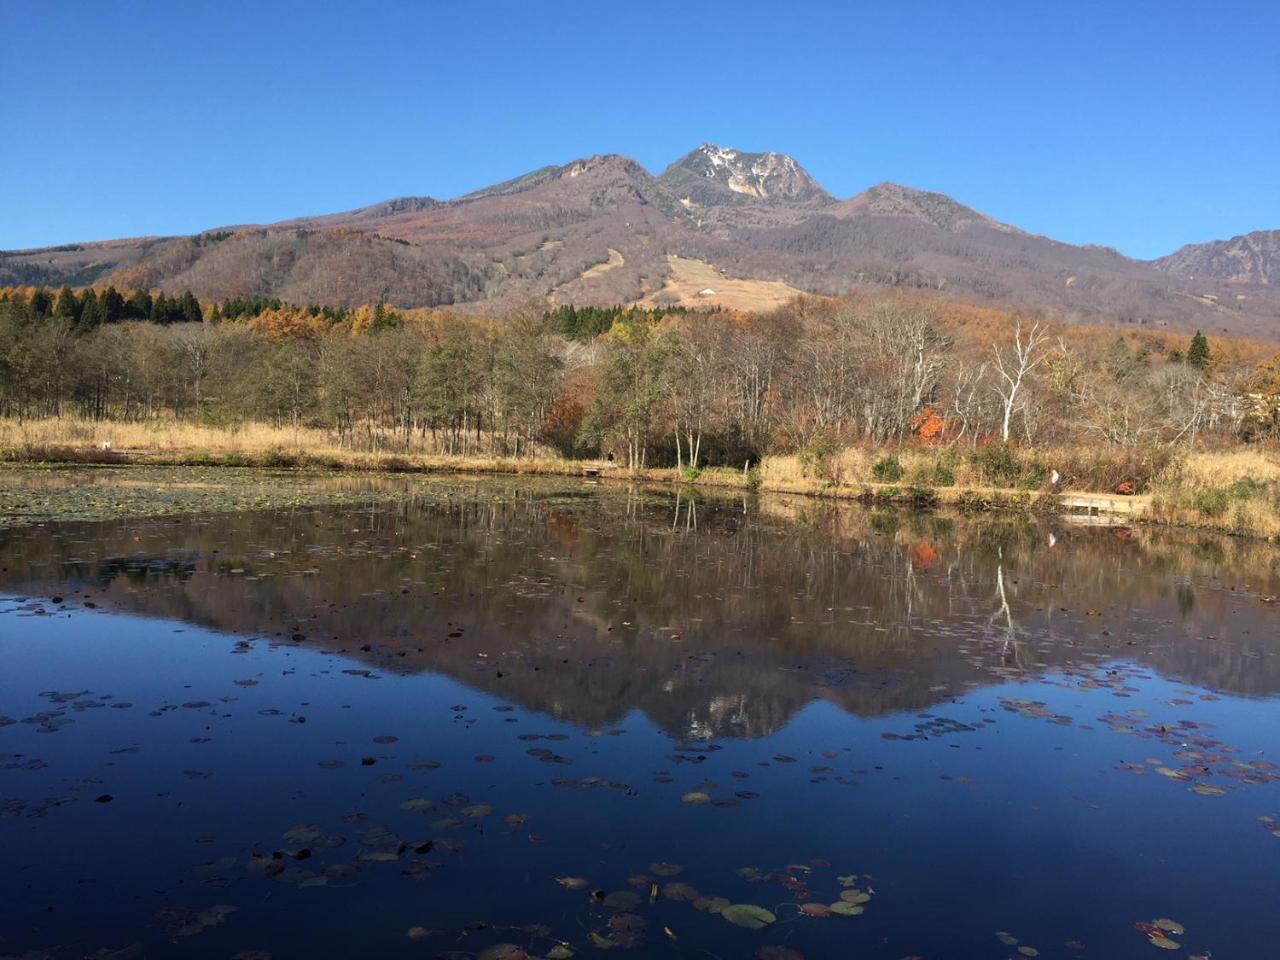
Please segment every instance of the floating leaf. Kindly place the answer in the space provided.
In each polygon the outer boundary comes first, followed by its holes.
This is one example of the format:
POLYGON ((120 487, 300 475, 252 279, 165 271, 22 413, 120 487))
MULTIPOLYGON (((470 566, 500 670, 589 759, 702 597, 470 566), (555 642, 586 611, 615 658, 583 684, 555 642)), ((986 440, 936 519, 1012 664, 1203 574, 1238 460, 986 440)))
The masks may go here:
POLYGON ((748 904, 732 904, 721 911, 721 916, 733 924, 750 929, 760 929, 776 921, 776 916, 768 910, 760 906, 748 904))
POLYGON ((840 900, 829 905, 830 912, 842 916, 854 916, 861 915, 865 910, 864 906, 840 900))
POLYGON ((681 865, 674 863, 662 861, 650 864, 649 868, 651 873, 657 876, 664 877, 668 877, 675 876, 681 873, 683 869, 681 865))
POLYGON ((700 892, 690 884, 682 882, 672 882, 663 886, 661 893, 663 899, 674 901, 691 902, 697 899, 700 892))
POLYGON ((1226 792, 1223 788, 1207 784, 1198 784, 1189 789, 1198 795, 1207 796, 1223 796, 1226 792))
POLYGON ((647 926, 647 920, 633 913, 622 912, 614 915, 609 921, 610 939, 619 947, 630 949, 640 946, 644 940, 644 931, 647 926))
POLYGON ((610 893, 604 897, 603 904, 611 909, 624 910, 637 906, 643 899, 633 891, 623 890, 610 893))
POLYGON ((293 846, 303 846, 314 843, 323 833, 318 825, 298 825, 291 828, 284 833, 281 839, 293 846))
POLYGON ((708 794, 698 791, 692 791, 684 794, 681 798, 683 803, 696 805, 711 803, 711 798, 708 794))

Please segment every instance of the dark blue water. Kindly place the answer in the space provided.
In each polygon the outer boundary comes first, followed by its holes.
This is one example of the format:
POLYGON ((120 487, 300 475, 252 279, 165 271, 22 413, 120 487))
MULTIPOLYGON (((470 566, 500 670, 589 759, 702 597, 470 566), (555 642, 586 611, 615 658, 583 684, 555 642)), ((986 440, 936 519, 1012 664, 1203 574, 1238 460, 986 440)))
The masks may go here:
POLYGON ((405 505, 27 529, 0 538, 0 955, 262 957, 615 955, 747 957, 1266 957, 1276 953, 1280 864, 1280 616, 1271 548, 1152 533, 703 501, 692 524, 667 496, 476 487, 440 489, 405 505))

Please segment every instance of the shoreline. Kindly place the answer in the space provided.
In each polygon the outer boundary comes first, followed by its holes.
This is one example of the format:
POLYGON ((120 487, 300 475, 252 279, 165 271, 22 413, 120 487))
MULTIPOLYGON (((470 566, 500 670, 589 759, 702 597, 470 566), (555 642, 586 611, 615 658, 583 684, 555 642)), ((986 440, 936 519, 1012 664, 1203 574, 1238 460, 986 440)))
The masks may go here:
MULTIPOLYGON (((813 480, 769 481, 757 473, 724 468, 707 468, 692 479, 680 476, 674 468, 652 468, 635 472, 600 461, 352 453, 347 456, 269 453, 262 456, 240 452, 216 455, 193 451, 102 451, 77 449, 65 451, 65 456, 18 458, 9 450, 0 465, 0 484, 6 474, 38 478, 40 471, 119 470, 122 474, 149 468, 231 471, 257 478, 284 473, 301 478, 349 477, 470 476, 575 478, 612 485, 631 484, 697 491, 702 489, 749 494, 761 493, 914 509, 952 508, 971 513, 1016 514, 1093 518, 1101 525, 1138 524, 1202 530, 1273 541, 1274 535, 1238 531, 1219 524, 1178 522, 1158 515, 1153 495, 1123 495, 1086 491, 1050 491, 970 486, 922 486, 869 482, 831 484, 813 480)), ((229 509, 251 509, 252 504, 236 504, 229 509)), ((334 498, 322 495, 321 502, 334 498)))

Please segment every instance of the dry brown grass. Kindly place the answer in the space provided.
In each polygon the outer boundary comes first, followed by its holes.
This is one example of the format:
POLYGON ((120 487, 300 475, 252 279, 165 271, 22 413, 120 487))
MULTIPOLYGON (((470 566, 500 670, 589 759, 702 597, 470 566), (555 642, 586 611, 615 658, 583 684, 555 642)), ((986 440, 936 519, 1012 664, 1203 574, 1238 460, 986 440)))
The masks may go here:
POLYGON ((621 252, 609 247, 607 260, 587 268, 581 275, 579 279, 588 280, 606 273, 624 264, 625 260, 621 252))
POLYGON ((60 446, 93 451, 108 443, 116 452, 134 451, 164 453, 201 451, 255 455, 274 450, 301 451, 322 455, 341 452, 328 431, 303 428, 296 431, 259 423, 230 427, 210 427, 177 420, 158 420, 142 422, 104 422, 70 418, 19 421, 0 418, 0 448, 7 450, 60 446))
POLYGON ((355 450, 340 445, 330 432, 304 428, 296 430, 255 423, 226 428, 212 427, 171 420, 136 423, 90 421, 73 418, 22 421, 0 419, 0 459, 12 462, 115 463, 248 466, 403 472, 414 471, 580 475, 586 464, 550 455, 522 458, 487 455, 447 455, 419 444, 408 450, 355 450))
POLYGON ((1211 529, 1247 536, 1280 537, 1280 458, 1274 451, 1251 448, 1190 454, 1167 470, 1154 483, 1151 517, 1161 522, 1211 529))
POLYGON ((775 309, 804 294, 800 290, 780 281, 751 280, 725 276, 712 265, 703 261, 668 255, 667 259, 671 270, 662 289, 640 301, 643 306, 670 304, 696 308, 720 307, 735 310, 765 312, 775 309), (700 292, 706 289, 715 290, 714 295, 701 296, 700 292))
MULTIPOLYGON (((262 423, 222 429, 171 420, 142 423, 107 423, 65 418, 22 422, 0 419, 0 460, 14 462, 113 463, 248 466, 374 471, 406 471, 580 476, 587 466, 599 466, 607 479, 663 483, 686 482, 671 469, 651 469, 633 475, 616 466, 544 455, 519 459, 492 455, 456 456, 429 449, 362 451, 340 446, 333 435, 324 430, 276 428, 262 423)), ((720 467, 703 470, 697 485, 848 498, 870 498, 1003 507, 1057 503, 1044 482, 1036 482, 1034 471, 1057 467, 1067 477, 1093 478, 1092 494, 1112 495, 1117 480, 1154 467, 1161 460, 1147 452, 1070 449, 1017 451, 1025 471, 1018 481, 994 484, 968 452, 929 447, 875 448, 855 446, 829 451, 825 456, 768 455, 753 472, 720 467), (902 476, 889 482, 875 472, 876 463, 890 455, 897 460, 902 476)), ((1256 448, 1215 451, 1180 455, 1141 481, 1151 497, 1114 497, 1114 509, 1143 519, 1252 536, 1280 537, 1280 451, 1256 448)), ((1067 485, 1082 492, 1091 490, 1088 483, 1067 485)))

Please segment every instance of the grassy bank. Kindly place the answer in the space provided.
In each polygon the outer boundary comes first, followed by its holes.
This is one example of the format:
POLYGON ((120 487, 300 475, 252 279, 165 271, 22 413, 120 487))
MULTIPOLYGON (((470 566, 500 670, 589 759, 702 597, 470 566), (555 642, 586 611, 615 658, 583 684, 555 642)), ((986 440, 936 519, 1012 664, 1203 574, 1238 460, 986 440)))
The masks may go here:
POLYGON ((516 458, 487 455, 451 455, 429 449, 357 450, 338 445, 330 433, 305 428, 283 429, 261 424, 221 429, 178 422, 102 423, 67 418, 21 422, 0 419, 0 462, 256 468, 323 471, 581 476, 588 469, 599 471, 602 479, 666 483, 823 496, 922 506, 949 505, 971 509, 1059 510, 1073 502, 1088 503, 1101 512, 1150 521, 1267 538, 1280 537, 1280 454, 1269 450, 1237 448, 1220 452, 1176 452, 1166 449, 1065 448, 1024 450, 995 445, 974 451, 942 447, 864 448, 814 447, 800 454, 770 456, 751 469, 710 468, 682 475, 667 467, 632 473, 606 462, 575 460, 550 455, 516 458))

